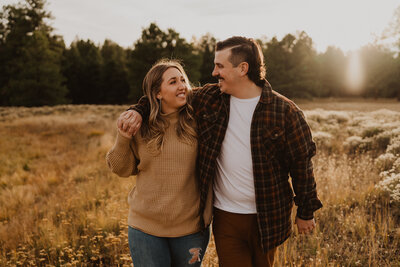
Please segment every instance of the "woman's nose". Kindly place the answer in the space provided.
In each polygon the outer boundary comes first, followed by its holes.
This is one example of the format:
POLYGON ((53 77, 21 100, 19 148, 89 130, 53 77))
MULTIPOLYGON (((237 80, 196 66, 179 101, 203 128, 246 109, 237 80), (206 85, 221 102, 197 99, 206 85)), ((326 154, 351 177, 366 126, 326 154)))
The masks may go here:
POLYGON ((187 86, 186 82, 181 81, 180 83, 179 81, 179 89, 186 89, 187 87, 187 86))

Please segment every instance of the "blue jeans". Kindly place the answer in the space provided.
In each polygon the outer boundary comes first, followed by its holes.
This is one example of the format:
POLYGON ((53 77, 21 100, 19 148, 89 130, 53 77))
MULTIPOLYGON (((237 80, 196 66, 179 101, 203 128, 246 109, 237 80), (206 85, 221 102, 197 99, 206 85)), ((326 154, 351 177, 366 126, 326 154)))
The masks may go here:
POLYGON ((147 234, 139 230, 133 228, 129 226, 128 235, 129 246, 132 260, 135 267, 168 267, 172 266, 177 267, 192 266, 194 267, 201 266, 201 262, 206 251, 210 236, 209 226, 206 230, 197 233, 174 238, 159 237, 147 234))

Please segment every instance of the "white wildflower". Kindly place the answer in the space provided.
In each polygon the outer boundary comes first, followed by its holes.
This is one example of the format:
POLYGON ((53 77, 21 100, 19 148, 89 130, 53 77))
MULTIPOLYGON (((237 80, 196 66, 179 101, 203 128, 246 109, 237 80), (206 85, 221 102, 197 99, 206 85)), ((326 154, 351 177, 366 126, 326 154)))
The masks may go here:
POLYGON ((390 194, 391 201, 397 202, 400 202, 400 173, 386 172, 382 172, 381 175, 385 178, 377 185, 377 189, 378 188, 390 194))
POLYGON ((331 146, 331 142, 333 138, 332 134, 326 132, 320 131, 318 131, 313 133, 313 139, 319 148, 326 148, 331 146))
POLYGON ((400 136, 396 136, 398 137, 393 138, 388 146, 386 151, 387 153, 391 153, 395 155, 400 155, 400 136))
POLYGON ((387 153, 380 155, 376 160, 375 158, 375 163, 378 169, 382 171, 386 171, 391 169, 396 159, 396 156, 391 153, 387 153))

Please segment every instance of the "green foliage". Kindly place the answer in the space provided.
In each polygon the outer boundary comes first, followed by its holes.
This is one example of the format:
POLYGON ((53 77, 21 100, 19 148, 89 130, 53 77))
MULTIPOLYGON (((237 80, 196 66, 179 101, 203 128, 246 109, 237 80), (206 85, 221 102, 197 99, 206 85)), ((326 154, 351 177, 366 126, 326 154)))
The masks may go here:
POLYGON ((399 59, 394 57, 394 53, 378 46, 369 45, 361 49, 360 52, 364 67, 366 80, 365 83, 365 88, 364 95, 370 97, 395 97, 399 96, 400 89, 399 70, 399 59))
POLYGON ((345 87, 344 78, 346 75, 344 66, 346 66, 346 57, 340 49, 333 47, 328 47, 325 53, 318 55, 318 59, 320 68, 320 74, 319 78, 321 83, 321 88, 320 95, 324 97, 328 96, 332 96, 336 97, 345 95, 345 87))
MULTIPOLYGON (((177 59, 181 61, 193 85, 198 86, 217 81, 212 75, 215 47, 217 40, 209 33, 189 43, 173 29, 162 30, 154 23, 143 29, 141 36, 131 48, 123 48, 107 39, 102 45, 98 45, 89 40, 75 40, 67 49, 61 37, 52 34, 52 28, 45 22, 52 17, 45 9, 46 0, 25 0, 17 4, 4 6, 0 12, 0 88, 0 106, 15 105, 31 106, 52 105, 70 102, 77 104, 121 104, 135 102, 142 94, 142 82, 145 75, 152 65, 162 58, 177 59)), ((398 52, 400 45, 400 7, 396 10, 389 35, 397 41, 397 52, 376 44, 365 46, 358 51, 363 69, 364 79, 362 88, 357 92, 351 91, 346 79, 351 53, 345 54, 338 48, 330 47, 323 53, 317 53, 314 48, 312 39, 304 32, 288 34, 279 41, 276 37, 258 40, 263 50, 267 68, 267 78, 274 90, 288 97, 308 98, 315 97, 336 97, 354 95, 369 97, 397 97, 400 101, 400 56, 398 52)))
POLYGON ((66 103, 65 95, 68 91, 62 84, 64 79, 60 71, 60 63, 64 44, 62 40, 55 36, 51 37, 50 33, 52 29, 44 23, 44 19, 50 17, 50 14, 43 10, 45 4, 45 0, 26 0, 26 2, 12 6, 4 6, 1 14, 0 41, 0 59, 2 63, 0 69, 0 73, 5 73, 0 80, 0 105, 33 106, 50 105, 66 103))
POLYGON ((177 59, 181 60, 188 75, 190 81, 196 83, 200 78, 199 68, 201 64, 201 58, 192 45, 186 42, 186 40, 180 37, 179 34, 172 29, 168 29, 167 32, 162 31, 155 23, 151 23, 148 28, 143 29, 141 38, 135 43, 134 49, 129 51, 128 61, 129 77, 129 81, 131 89, 130 94, 130 99, 137 100, 142 94, 142 81, 145 75, 152 65, 162 58, 177 59))
POLYGON ((69 98, 76 104, 117 104, 128 103, 129 86, 128 79, 128 71, 126 66, 127 54, 126 50, 109 40, 106 40, 103 45, 99 47, 89 40, 77 40, 72 43, 70 48, 65 50, 64 54, 63 73, 67 79, 67 86, 69 90, 69 98))
POLYGON ((126 67, 127 52, 121 47, 109 40, 106 40, 103 45, 100 51, 103 61, 102 69, 101 96, 101 103, 116 104, 128 103, 127 97, 129 93, 128 72, 127 65, 126 67))
POLYGON ((271 41, 264 44, 264 55, 266 60, 267 70, 267 78, 270 82, 275 90, 289 97, 304 97, 319 96, 319 93, 321 86, 318 76, 318 67, 317 54, 312 45, 312 40, 304 31, 295 36, 288 33, 280 42, 274 37, 271 41))
POLYGON ((393 20, 391 24, 390 23, 390 28, 389 30, 391 31, 396 43, 397 50, 395 51, 397 52, 395 60, 394 69, 390 71, 395 74, 391 77, 391 82, 390 82, 393 87, 393 95, 395 95, 400 102, 400 78, 399 80, 400 74, 400 22, 400 4, 396 9, 393 16, 393 20))
POLYGON ((70 49, 65 50, 65 61, 63 65, 63 73, 67 80, 66 84, 69 90, 68 96, 74 104, 90 104, 101 103, 102 99, 101 85, 102 79, 101 73, 102 71, 102 59, 100 50, 94 43, 89 40, 87 41, 79 40, 72 43, 70 49))
POLYGON ((200 73, 201 75, 199 81, 200 85, 203 85, 207 83, 213 83, 218 81, 212 76, 212 72, 214 67, 214 57, 216 42, 217 42, 215 38, 210 34, 205 34, 207 35, 202 36, 198 42, 197 44, 194 44, 195 48, 199 53, 202 59, 202 62, 200 68, 200 73))
POLYGON ((8 67, 12 77, 5 86, 5 91, 9 96, 9 101, 10 105, 22 106, 36 106, 62 104, 66 102, 65 95, 67 91, 66 87, 61 84, 64 79, 60 72, 60 67, 61 51, 52 48, 49 41, 44 32, 40 31, 35 31, 32 37, 27 43, 19 52, 19 56, 9 63, 8 67))

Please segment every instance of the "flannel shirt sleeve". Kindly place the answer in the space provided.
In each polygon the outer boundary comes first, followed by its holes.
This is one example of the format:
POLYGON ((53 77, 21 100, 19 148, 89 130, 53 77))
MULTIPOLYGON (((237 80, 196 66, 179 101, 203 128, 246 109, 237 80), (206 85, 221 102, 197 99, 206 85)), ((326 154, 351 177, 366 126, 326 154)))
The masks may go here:
POLYGON ((201 106, 202 98, 201 99, 202 93, 203 95, 205 91, 205 87, 194 87, 196 88, 192 88, 192 89, 189 95, 190 95, 190 102, 192 106, 195 110, 199 108, 201 106))
POLYGON ((129 107, 128 110, 134 110, 138 112, 142 117, 143 122, 144 121, 147 120, 150 113, 150 103, 147 97, 148 96, 143 96, 139 99, 138 103, 129 107))
POLYGON ((294 202, 298 206, 297 213, 297 217, 306 220, 313 219, 313 212, 322 207, 322 204, 317 195, 316 186, 311 158, 316 154, 316 146, 312 139, 311 131, 305 119, 303 112, 299 110, 290 112, 287 117, 286 126, 287 124, 286 133, 287 147, 289 166, 289 170, 295 195, 294 202))
POLYGON ((204 97, 212 86, 213 85, 208 84, 202 87, 194 87, 190 92, 188 98, 188 100, 195 111, 202 107, 203 104, 204 106, 204 97))
MULTIPOLYGON (((138 112, 142 117, 143 121, 147 120, 150 112, 150 103, 147 96, 143 96, 139 99, 138 103, 129 107, 128 110, 134 110, 138 112)), ((205 90, 201 87, 196 87, 189 91, 188 100, 190 102, 194 109, 197 109, 201 104, 201 97, 205 92, 205 90)))

